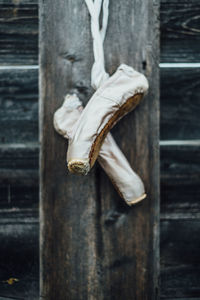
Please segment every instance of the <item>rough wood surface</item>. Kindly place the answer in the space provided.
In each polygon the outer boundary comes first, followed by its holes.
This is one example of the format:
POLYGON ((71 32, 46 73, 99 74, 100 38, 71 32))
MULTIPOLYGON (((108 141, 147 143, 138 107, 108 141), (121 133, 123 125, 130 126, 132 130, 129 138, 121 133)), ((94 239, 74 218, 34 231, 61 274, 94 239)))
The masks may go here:
POLYGON ((0 143, 11 143, 38 142, 38 70, 30 69, 32 70, 20 69, 4 69, 0 71, 0 124, 1 128, 0 135, 0 143))
POLYGON ((52 117, 55 109, 62 103, 64 94, 73 90, 79 91, 85 103, 91 94, 90 87, 90 69, 93 61, 92 46, 92 41, 90 33, 89 15, 84 2, 80 1, 56 1, 41 2, 40 15, 41 24, 40 29, 41 60, 40 69, 41 105, 40 109, 41 123, 41 211, 40 215, 41 227, 41 299, 134 299, 156 299, 158 291, 157 270, 159 261, 158 246, 159 216, 158 193, 159 186, 158 133, 158 48, 158 1, 129 2, 117 1, 111 1, 110 8, 110 15, 107 38, 105 43, 106 63, 107 69, 110 73, 114 72, 119 63, 127 63, 139 70, 146 66, 146 73, 150 81, 151 90, 149 94, 140 107, 117 126, 114 134, 120 138, 120 145, 126 153, 129 159, 144 180, 149 197, 139 205, 132 208, 127 207, 119 198, 113 188, 99 168, 95 167, 89 175, 85 177, 67 175, 65 160, 66 144, 53 130, 52 117), (127 27, 127 16, 130 16, 129 25, 127 27))
POLYGON ((20 0, 14 1, 8 0, 8 1, 0 0, 0 42, 1 46, 0 51, 0 65, 27 64, 38 64, 38 1, 24 0, 20 0))
MULTIPOLYGON (((162 145, 160 150, 161 156, 161 208, 162 218, 177 218, 181 215, 197 217, 199 213, 200 206, 199 202, 200 192, 200 188, 199 184, 200 178, 200 166, 199 145, 179 145, 162 145)), ((36 203, 37 205, 38 197, 38 156, 39 146, 36 144, 4 144, 0 146, 0 175, 1 191, 0 195, 1 203, 5 203, 11 197, 15 202, 15 199, 20 199, 22 208, 27 202, 36 203)), ((120 143, 120 138, 116 134, 116 138, 120 143)))
MULTIPOLYGON (((0 64, 37 64, 38 56, 38 0, 19 0, 15 1, 9 0, 0 0, 0 41, 1 45, 0 56, 0 64)), ((200 62, 200 56, 199 51, 200 37, 199 18, 200 8, 198 0, 192 0, 188 2, 188 0, 161 0, 160 21, 161 19, 161 62, 200 62)))
POLYGON ((181 140, 200 139, 200 117, 199 119, 200 111, 199 101, 200 89, 200 68, 161 68, 161 99, 160 103, 161 109, 161 140, 181 140))
MULTIPOLYGON (((7 239, 6 247, 0 247, 1 265, 1 272, 3 279, 21 269, 20 282, 12 286, 1 284, 0 291, 0 300, 21 298, 38 300, 38 273, 32 273, 30 266, 37 252, 38 240, 35 223, 30 227, 31 214, 28 209, 35 209, 38 204, 38 147, 27 143, 38 141, 37 126, 37 79, 37 71, 27 70, 0 70, 0 108, 1 112, 0 119, 1 130, 0 137, 0 192, 1 224, 2 228, 0 235, 3 246, 7 239), (27 265, 22 263, 27 255, 31 263, 27 265), (4 209, 10 209, 9 218, 4 209), (3 144, 16 142, 25 144, 3 144)), ((199 281, 200 271, 197 267, 199 258, 195 255, 191 263, 187 257, 193 257, 192 253, 197 253, 199 246, 199 239, 195 232, 198 228, 200 190, 199 183, 199 147, 177 146, 161 147, 161 283, 161 297, 166 300, 195 300, 199 300, 199 281), (188 255, 183 255, 184 248, 188 255)), ((161 69, 161 139, 188 139, 199 138, 199 108, 198 104, 199 86, 199 69, 161 69)), ((38 13, 37 0, 0 0, 0 41, 1 45, 0 56, 0 64, 37 64, 38 50, 38 13)), ((175 0, 161 0, 161 62, 199 62, 199 1, 175 0)), ((89 80, 86 85, 80 80, 73 88, 82 93, 83 101, 89 94, 89 80)), ((122 214, 113 212, 107 218, 107 224, 111 224, 122 214)), ((119 143, 121 138, 120 134, 116 131, 115 136, 119 143)), ((38 269, 37 264, 34 260, 34 270, 38 269)), ((114 190, 112 198, 117 198, 114 190)))
MULTIPOLYGON (((200 269, 196 267, 199 263, 199 236, 196 235, 199 231, 199 200, 200 192, 199 181, 200 167, 199 146, 182 146, 161 146, 161 298, 169 300, 174 300, 173 296, 181 297, 181 300, 187 300, 193 295, 193 300, 199 299, 194 296, 199 294, 199 285, 200 269)), ((24 297, 24 293, 28 293, 28 295, 37 295, 38 290, 37 283, 39 279, 37 272, 33 274, 29 266, 21 264, 28 251, 31 262, 37 253, 38 237, 35 233, 36 228, 35 222, 31 228, 25 226, 25 222, 33 220, 33 215, 37 223, 37 214, 33 213, 33 209, 37 208, 38 200, 38 188, 25 179, 27 175, 27 169, 36 170, 38 161, 38 147, 13 146, 8 148, 5 144, 0 150, 0 173, 2 177, 2 167, 8 166, 10 171, 7 175, 7 186, 4 185, 5 181, 1 182, 0 199, 0 208, 2 213, 1 220, 1 224, 10 224, 12 221, 13 226, 9 225, 3 225, 1 241, 9 239, 9 244, 13 250, 5 253, 5 248, 0 247, 0 257, 4 257, 1 265, 3 270, 10 270, 1 277, 6 278, 11 272, 19 276, 18 270, 19 268, 18 261, 23 267, 20 274, 21 283, 14 286, 1 285, 0 291, 4 291, 0 295, 8 296, 12 296, 16 295, 24 297), (19 176, 14 167, 22 170, 23 176, 14 183, 10 180, 9 175, 14 173, 16 178, 19 176), (19 251, 12 256, 12 264, 7 265, 12 255, 19 247, 19 251), (7 228, 10 228, 9 236, 7 236, 7 228), (20 227, 20 237, 17 232, 19 227, 20 227), (29 238, 27 241, 27 227, 28 229, 29 238), (29 239, 33 240, 30 245, 29 239), (31 281, 33 276, 35 281, 31 281)), ((117 214, 110 214, 107 218, 107 227, 113 223, 118 216, 117 214)), ((38 300, 38 297, 30 299, 38 300)))
MULTIPOLYGON (((171 220, 181 218, 180 222, 184 223, 189 218, 196 219, 199 215, 199 201, 200 193, 199 180, 200 169, 199 146, 161 146, 161 220, 171 220)), ((192 69, 161 69, 161 125, 162 135, 168 136, 169 128, 173 128, 171 138, 177 137, 186 138, 198 137, 199 130, 195 131, 195 124, 198 129, 198 105, 196 104, 198 96, 199 69, 194 68, 192 69), (177 98, 179 102, 185 102, 185 111, 180 103, 178 107, 181 112, 177 111, 177 98), (185 95, 182 98, 182 91, 184 86, 185 95), (192 128, 189 136, 188 132, 187 127, 192 128), (182 89, 176 89, 178 84, 182 89), (184 130, 178 125, 182 124, 184 130), (191 82, 187 83, 191 77, 191 82)), ((16 207, 21 210, 28 207, 35 208, 38 204, 38 151, 39 147, 34 143, 24 144, 0 144, 0 198, 1 208, 11 208, 16 207)), ((0 74, 1 90, 1 121, 8 120, 4 123, 0 123, 3 129, 9 120, 15 121, 15 126, 7 128, 10 142, 37 140, 37 130, 33 130, 37 125, 38 119, 37 88, 38 74, 37 70, 1 70, 0 74), (23 120, 24 127, 19 120, 23 120)), ((193 282, 198 274, 198 270, 194 272, 194 267, 186 266, 183 270, 178 267, 166 269, 161 266, 162 276, 161 295, 168 293, 173 296, 173 287, 177 281, 180 289, 181 287, 182 277, 187 277, 187 281, 193 282)), ((80 83, 76 85, 76 89, 88 95, 88 89, 80 83)), ((108 219, 108 224, 114 222, 115 216, 111 215, 108 219)), ((197 242, 189 246, 192 254, 192 247, 196 248, 197 242)), ((116 130, 116 138, 119 143, 121 138, 116 130)), ((177 245, 177 252, 181 251, 181 246, 177 245)), ((164 231, 161 235, 168 236, 168 232, 164 231)), ((14 244, 15 238, 15 230, 12 236, 14 244)), ((34 230, 29 232, 31 236, 34 235, 34 230)), ((23 284, 20 288, 23 296, 23 284)), ((13 222, 17 221, 13 214, 13 222)), ((180 291, 184 296, 184 289, 180 291)), ((4 130, 0 131, 3 137, 4 130)), ((8 139, 3 138, 2 142, 8 139)), ((22 257, 24 254, 21 248, 22 257)), ((170 236, 168 242, 170 245, 170 236)), ((34 242, 37 243, 37 237, 34 242)), ((34 248, 32 254, 34 257, 34 248)))
POLYGON ((200 7, 199 0, 161 0, 161 16, 160 14, 161 22, 161 62, 200 62, 200 54, 199 50, 200 44, 200 21, 199 23, 200 7))
POLYGON ((198 299, 200 292, 200 255, 199 257, 200 239, 199 233, 200 227, 200 219, 196 220, 189 220, 178 219, 180 220, 161 221, 161 235, 160 239, 161 255, 161 290, 162 299, 169 298, 184 298, 188 299, 190 298, 198 299))
MULTIPOLYGON (((38 155, 39 147, 38 143, 22 144, 16 143, 18 144, 0 144, 0 167, 1 171, 5 169, 5 170, 8 169, 13 171, 14 172, 18 170, 24 171, 24 175, 29 170, 33 171, 38 171, 39 166, 38 161, 38 155)), ((10 178, 6 178, 4 179, 8 179, 10 178)), ((0 177, 1 179, 1 174, 0 177)))
MULTIPOLYGON (((38 300, 38 284, 39 280, 38 267, 38 219, 37 212, 29 209, 17 210, 5 210, 0 210, 1 221, 0 234, 0 241, 2 241, 2 247, 0 247, 1 279, 6 280, 12 275, 19 279, 19 282, 11 286, 2 282, 0 284, 0 297, 6 297, 23 299, 38 300), (25 258, 27 263, 23 263, 25 258)), ((161 299, 174 300, 197 300, 200 293, 199 286, 200 271, 199 264, 199 256, 200 238, 199 234, 200 226, 199 220, 186 220, 181 219, 177 220, 165 220, 161 222, 161 299)))
MULTIPOLYGON (((38 71, 33 69, 28 70, 12 69, 8 70, 0 70, 0 125, 2 129, 0 133, 1 143, 15 143, 34 142, 38 141, 38 71)), ((199 102, 200 86, 199 77, 200 79, 200 68, 161 68, 161 97, 160 101, 161 105, 161 140, 171 139, 175 140, 182 139, 200 139, 200 122, 199 117, 200 111, 198 103, 199 102)), ((84 87, 82 83, 77 83, 75 89, 88 95, 88 87, 84 87)))
POLYGON ((178 146, 177 145, 171 146, 162 146, 161 149, 161 214, 162 218, 177 218, 181 215, 189 216, 193 216, 195 218, 200 217, 200 202, 199 204, 200 195, 200 145, 193 146, 188 144, 189 145, 183 146, 184 145, 178 146))
POLYGON ((11 209, 0 209, 0 263, 1 267, 0 278, 0 299, 6 300, 4 299, 38 300, 39 288, 39 251, 38 234, 39 228, 37 211, 29 209, 18 210, 16 207, 11 209), (16 278, 20 281, 14 283, 11 285, 6 282, 4 282, 10 278, 16 278))

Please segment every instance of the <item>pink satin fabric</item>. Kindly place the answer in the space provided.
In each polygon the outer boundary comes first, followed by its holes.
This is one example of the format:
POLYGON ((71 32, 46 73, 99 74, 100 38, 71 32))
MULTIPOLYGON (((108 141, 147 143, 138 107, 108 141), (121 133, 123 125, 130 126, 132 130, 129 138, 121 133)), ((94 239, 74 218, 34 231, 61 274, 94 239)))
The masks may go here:
MULTIPOLYGON (((109 133, 106 138, 103 144, 99 153, 98 161, 109 177, 113 183, 120 194, 129 206, 130 205, 134 204, 145 198, 145 194, 144 187, 143 183, 139 176, 133 171, 130 165, 125 157, 115 142, 110 133, 109 133)), ((76 123, 80 118, 84 111, 82 105, 80 101, 76 95, 67 95, 63 104, 54 114, 54 126, 57 132, 70 141, 71 141, 76 123)), ((95 119, 95 115, 92 115, 93 119, 95 119)))
POLYGON ((145 76, 128 66, 123 64, 117 70, 109 79, 105 81, 102 85, 94 94, 89 101, 74 127, 71 139, 70 138, 67 156, 68 166, 74 162, 83 162, 85 166, 85 170, 83 170, 86 174, 90 169, 90 155, 92 146, 96 138, 111 118, 127 100, 138 93, 145 94, 148 89, 148 82, 145 76))

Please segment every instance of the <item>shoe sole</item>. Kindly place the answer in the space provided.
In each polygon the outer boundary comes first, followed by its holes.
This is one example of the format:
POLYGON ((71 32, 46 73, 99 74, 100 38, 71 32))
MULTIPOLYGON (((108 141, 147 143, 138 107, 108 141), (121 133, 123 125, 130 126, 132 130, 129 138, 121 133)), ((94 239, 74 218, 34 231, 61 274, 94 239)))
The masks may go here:
POLYGON ((89 153, 89 157, 90 169, 93 166, 98 156, 100 149, 105 138, 112 127, 125 115, 134 109, 140 102, 143 96, 143 94, 137 94, 127 100, 119 109, 119 110, 114 113, 114 114, 108 122, 101 131, 99 135, 96 138, 91 148, 90 155, 89 153))

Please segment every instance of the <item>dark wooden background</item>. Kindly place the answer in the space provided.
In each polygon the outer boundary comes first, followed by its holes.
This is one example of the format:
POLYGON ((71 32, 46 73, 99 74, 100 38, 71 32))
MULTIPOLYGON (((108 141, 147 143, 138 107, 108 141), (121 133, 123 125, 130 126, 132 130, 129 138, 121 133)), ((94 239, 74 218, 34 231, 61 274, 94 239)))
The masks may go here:
POLYGON ((90 83, 91 69, 93 62, 92 39, 90 31, 90 20, 88 10, 83 0, 73 0, 61 1, 49 0, 40 2, 40 125, 41 154, 40 165, 40 229, 40 248, 41 300, 48 300, 108 300, 141 299, 156 300, 158 293, 159 239, 159 29, 159 6, 157 0, 130 1, 118 0, 110 1, 108 30, 105 42, 105 52, 106 68, 111 75, 122 61, 145 73, 151 87, 147 97, 135 111, 128 115, 113 128, 112 132, 121 148, 144 182, 148 196, 144 201, 132 208, 128 207, 120 198, 105 174, 97 164, 87 176, 75 176, 67 172, 65 161, 67 143, 55 132, 52 122, 53 114, 63 101, 63 96, 68 92, 76 92, 86 104, 93 92, 90 83), (129 27, 126 18, 130 18, 129 27))
MULTIPOLYGON (((170 300, 175 299, 200 299, 200 184, 200 107, 198 103, 200 91, 200 56, 199 52, 200 44, 200 30, 199 21, 200 7, 199 0, 182 1, 174 0, 161 0, 161 97, 160 101, 161 109, 161 139, 160 143, 161 157, 161 234, 160 239, 161 261, 161 298, 170 300)), ((34 0, 0 0, 0 119, 0 216, 0 299, 23 299, 38 300, 39 272, 38 243, 38 149, 38 45, 38 3, 34 0), (20 281, 12 285, 2 282, 11 277, 17 277, 20 281)))

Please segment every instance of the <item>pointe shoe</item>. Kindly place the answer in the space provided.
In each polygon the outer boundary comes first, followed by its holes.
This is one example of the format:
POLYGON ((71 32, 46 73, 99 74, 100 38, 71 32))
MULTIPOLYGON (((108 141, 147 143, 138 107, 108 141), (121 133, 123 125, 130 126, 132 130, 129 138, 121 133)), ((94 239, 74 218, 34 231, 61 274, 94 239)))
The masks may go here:
MULTIPOLYGON (((146 196, 143 183, 139 176, 133 171, 130 165, 125 157, 115 142, 110 133, 109 132, 103 143, 99 153, 98 161, 111 180, 120 196, 124 199, 126 203, 130 206, 139 202, 145 198, 146 196)), ((82 104, 76 95, 67 95, 63 104, 54 114, 54 126, 55 130, 65 138, 70 140, 72 137, 73 129, 76 123, 80 117, 82 113, 83 109, 82 104)))
POLYGON ((145 76, 128 66, 123 64, 117 70, 94 94, 86 106, 75 126, 73 133, 72 139, 70 139, 67 155, 68 167, 69 171, 76 173, 87 174, 94 164, 98 156, 102 144, 109 131, 121 118, 136 107, 139 103, 148 89, 148 82, 145 76))

